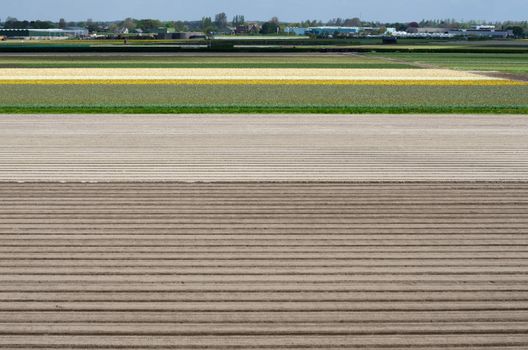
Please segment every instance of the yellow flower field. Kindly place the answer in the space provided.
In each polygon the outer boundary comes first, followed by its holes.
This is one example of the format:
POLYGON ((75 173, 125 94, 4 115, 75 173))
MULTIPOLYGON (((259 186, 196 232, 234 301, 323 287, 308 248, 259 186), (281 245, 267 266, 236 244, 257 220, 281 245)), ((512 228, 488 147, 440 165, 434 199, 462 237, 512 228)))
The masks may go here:
POLYGON ((381 86, 517 86, 528 85, 528 82, 523 82, 508 80, 488 79, 490 80, 341 80, 289 79, 76 79, 21 79, 19 80, 0 80, 0 85, 358 85, 381 86))
POLYGON ((526 85, 527 83, 489 77, 473 73, 441 69, 262 69, 181 69, 177 68, 159 69, 111 69, 89 68, 84 69, 66 68, 56 69, 6 69, 0 70, 0 84, 7 85, 15 84, 20 85, 66 84, 79 85, 110 85, 114 84, 131 85, 146 85, 150 84, 165 85, 386 85, 403 86, 407 85, 428 86, 503 86, 526 85))
POLYGON ((447 69, 271 69, 267 68, 253 69, 205 68, 190 69, 172 68, 157 68, 145 69, 141 68, 123 69, 88 68, 78 68, 25 69, 10 68, 0 70, 0 81, 15 81, 28 80, 32 81, 49 80, 98 80, 102 81, 121 80, 135 81, 150 80, 162 80, 183 81, 187 80, 224 81, 261 81, 265 80, 280 81, 300 81, 304 80, 311 81, 457 81, 498 81, 502 79, 489 77, 469 72, 456 71, 447 69))

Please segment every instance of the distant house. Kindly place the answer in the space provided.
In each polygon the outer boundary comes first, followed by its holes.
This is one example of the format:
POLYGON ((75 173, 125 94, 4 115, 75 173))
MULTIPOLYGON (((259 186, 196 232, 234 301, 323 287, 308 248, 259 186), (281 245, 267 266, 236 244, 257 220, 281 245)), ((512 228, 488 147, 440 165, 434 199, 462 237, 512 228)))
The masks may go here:
POLYGON ((246 23, 248 24, 239 25, 234 29, 234 33, 238 35, 257 34, 260 32, 261 28, 260 24, 254 23, 246 23))

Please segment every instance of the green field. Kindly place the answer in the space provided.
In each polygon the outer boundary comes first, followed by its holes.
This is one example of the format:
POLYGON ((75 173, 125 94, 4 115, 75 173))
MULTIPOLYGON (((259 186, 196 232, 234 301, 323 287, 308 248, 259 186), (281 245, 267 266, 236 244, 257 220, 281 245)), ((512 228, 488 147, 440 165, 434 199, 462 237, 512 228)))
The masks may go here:
POLYGON ((87 113, 91 112, 126 113, 231 112, 252 112, 351 113, 449 113, 453 112, 484 113, 528 113, 528 86, 507 86, 498 88, 491 86, 392 86, 320 86, 256 85, 250 86, 238 85, 54 85, 0 85, 0 113, 49 112, 87 113))
POLYGON ((461 70, 484 71, 496 71, 510 73, 515 73, 528 74, 528 54, 478 54, 466 53, 462 54, 452 53, 447 54, 442 53, 372 53, 365 56, 369 57, 386 58, 395 63, 424 64, 440 67, 461 70))
POLYGON ((171 56, 155 55, 103 55, 87 56, 83 55, 13 56, 0 56, 0 68, 339 68, 352 69, 356 68, 387 69, 418 68, 428 65, 436 67, 461 70, 494 71, 521 74, 528 74, 528 54, 511 53, 505 54, 484 53, 480 54, 468 53, 367 53, 365 54, 311 54, 303 55, 291 54, 261 55, 263 56, 241 54, 228 56, 214 55, 175 55, 171 56))
POLYGON ((345 55, 305 55, 245 56, 137 56, 130 55, 119 56, 0 56, 0 68, 347 68, 351 69, 358 68, 384 69, 397 68, 416 68, 409 64, 387 61, 383 59, 349 54, 345 55))

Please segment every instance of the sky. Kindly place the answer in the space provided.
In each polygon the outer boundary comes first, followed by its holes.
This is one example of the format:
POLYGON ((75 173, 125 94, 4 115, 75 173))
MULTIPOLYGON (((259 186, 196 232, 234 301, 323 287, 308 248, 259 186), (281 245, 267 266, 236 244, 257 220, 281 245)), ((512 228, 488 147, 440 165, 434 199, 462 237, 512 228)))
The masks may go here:
POLYGON ((224 11, 230 19, 236 14, 245 15, 246 20, 267 20, 276 15, 281 21, 299 21, 309 19, 319 19, 325 21, 336 17, 347 18, 359 17, 364 20, 378 20, 384 22, 399 21, 403 22, 416 21, 423 19, 440 19, 453 18, 459 20, 480 20, 493 21, 516 20, 528 20, 528 0, 373 0, 369 1, 359 0, 91 0, 87 1, 77 0, 1 0, 0 17, 3 21, 8 16, 29 20, 42 19, 57 21, 60 17, 70 21, 78 21, 90 18, 103 21, 118 20, 128 17, 137 18, 154 18, 164 20, 195 20, 224 11))

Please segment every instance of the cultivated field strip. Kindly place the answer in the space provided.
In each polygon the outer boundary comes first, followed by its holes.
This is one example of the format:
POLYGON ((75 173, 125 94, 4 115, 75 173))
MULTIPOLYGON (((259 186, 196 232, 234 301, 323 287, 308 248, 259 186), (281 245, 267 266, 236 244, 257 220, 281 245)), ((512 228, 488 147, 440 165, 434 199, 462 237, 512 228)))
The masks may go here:
POLYGON ((472 182, 364 183, 324 182, 126 183, 4 183, 0 187, 0 348, 37 349, 272 349, 436 349, 457 348, 480 349, 524 349, 528 347, 528 182, 472 182))
POLYGON ((528 181, 528 120, 523 116, 466 116, 462 115, 429 117, 425 116, 261 116, 257 115, 243 116, 113 116, 1 116, 0 121, 0 181, 8 182, 61 181, 141 181, 225 182, 231 181, 528 181))
POLYGON ((128 80, 202 80, 206 81, 223 80, 239 80, 243 81, 260 80, 390 80, 418 80, 451 81, 463 80, 476 81, 499 81, 504 79, 489 77, 473 73, 446 69, 389 69, 385 70, 375 69, 314 69, 306 68, 284 69, 261 68, 257 69, 247 68, 142 68, 123 68, 119 69, 97 68, 3 68, 0 72, 0 81, 51 80, 128 80))

